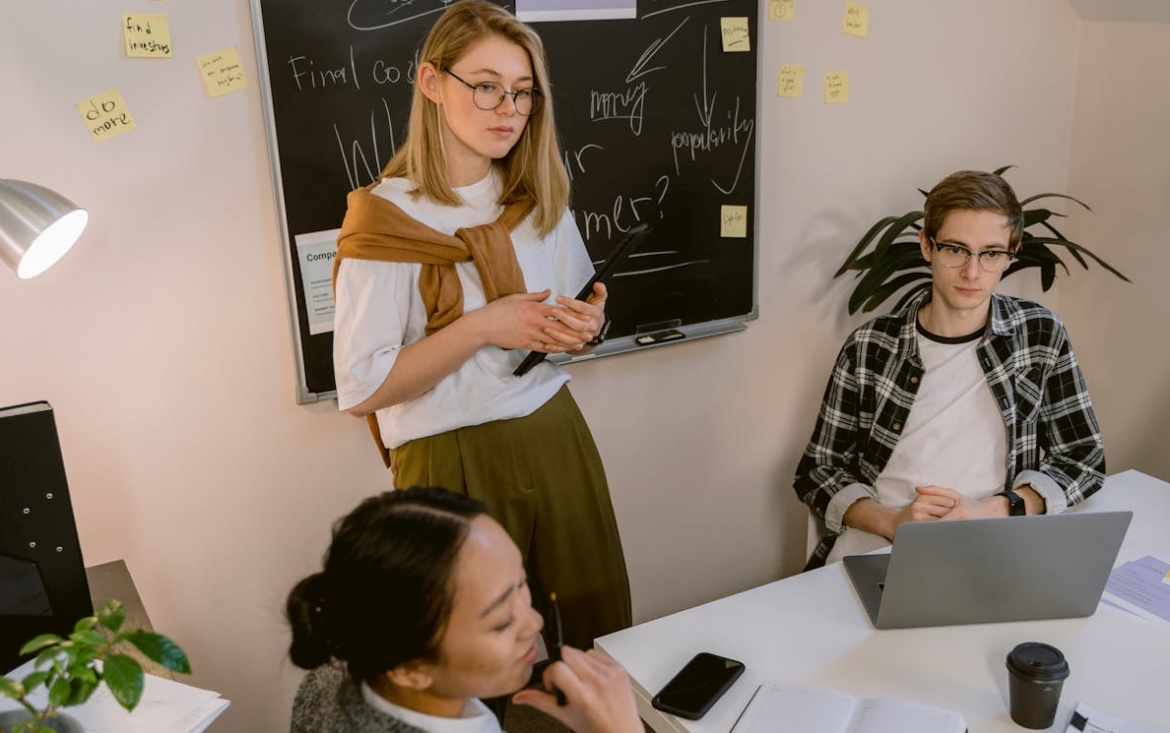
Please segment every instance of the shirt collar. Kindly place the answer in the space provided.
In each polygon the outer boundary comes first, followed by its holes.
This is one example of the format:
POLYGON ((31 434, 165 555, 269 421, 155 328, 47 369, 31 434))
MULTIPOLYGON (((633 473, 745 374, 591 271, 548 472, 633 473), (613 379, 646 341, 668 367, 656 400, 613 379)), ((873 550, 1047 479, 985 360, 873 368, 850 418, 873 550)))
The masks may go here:
POLYGON ((499 722, 493 713, 479 699, 469 697, 460 718, 448 718, 429 715, 399 706, 385 699, 372 690, 364 681, 361 685, 362 696, 367 705, 375 710, 430 733, 501 733, 499 722))

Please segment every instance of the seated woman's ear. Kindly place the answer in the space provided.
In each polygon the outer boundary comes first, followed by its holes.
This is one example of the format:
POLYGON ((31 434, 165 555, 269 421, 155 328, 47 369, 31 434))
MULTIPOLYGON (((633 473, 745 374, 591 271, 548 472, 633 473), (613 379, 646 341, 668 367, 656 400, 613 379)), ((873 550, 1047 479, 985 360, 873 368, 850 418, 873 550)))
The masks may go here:
POLYGON ((431 672, 432 664, 425 661, 415 660, 398 665, 384 673, 388 681, 398 688, 419 691, 423 691, 429 688, 433 683, 434 679, 431 672))

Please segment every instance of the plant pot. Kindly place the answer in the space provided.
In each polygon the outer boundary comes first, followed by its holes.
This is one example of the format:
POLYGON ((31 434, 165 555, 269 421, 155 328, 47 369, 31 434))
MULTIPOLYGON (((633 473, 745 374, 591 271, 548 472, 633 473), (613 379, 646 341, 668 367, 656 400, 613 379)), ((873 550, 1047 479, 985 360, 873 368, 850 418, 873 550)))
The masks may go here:
MULTIPOLYGON (((54 716, 45 719, 45 727, 57 733, 85 733, 84 727, 74 718, 65 713, 59 712, 54 716)), ((19 724, 31 719, 26 710, 15 710, 13 711, 0 712, 0 729, 9 733, 19 724)))

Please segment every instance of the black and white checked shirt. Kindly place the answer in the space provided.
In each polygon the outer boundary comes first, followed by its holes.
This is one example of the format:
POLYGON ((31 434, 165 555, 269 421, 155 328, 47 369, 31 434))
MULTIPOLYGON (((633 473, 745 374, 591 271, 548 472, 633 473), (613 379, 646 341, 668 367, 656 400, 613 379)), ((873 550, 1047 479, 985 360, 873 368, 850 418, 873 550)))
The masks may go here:
MULTIPOLYGON (((1016 488, 1028 484, 1047 501, 1047 513, 1060 513, 1101 488, 1105 469, 1103 441, 1082 374, 1063 324, 1048 310, 1037 303, 993 293, 990 320, 975 352, 1003 417, 1008 447, 1004 485, 1016 488)), ((809 561, 808 568, 821 566, 838 534, 845 529, 840 519, 854 500, 876 497, 873 485, 894 450, 910 412, 924 369, 918 350, 915 325, 919 309, 932 297, 927 289, 898 312, 877 318, 859 327, 848 337, 835 362, 811 440, 798 466, 793 485, 799 497, 824 521, 827 529, 809 561)))

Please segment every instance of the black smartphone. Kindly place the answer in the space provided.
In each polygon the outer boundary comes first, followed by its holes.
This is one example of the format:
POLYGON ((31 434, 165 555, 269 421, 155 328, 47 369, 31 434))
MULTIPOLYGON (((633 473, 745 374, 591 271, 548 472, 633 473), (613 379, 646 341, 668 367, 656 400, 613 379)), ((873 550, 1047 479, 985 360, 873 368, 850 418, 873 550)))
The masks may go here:
POLYGON ((653 708, 691 720, 700 719, 722 696, 742 674, 745 668, 743 663, 713 654, 704 652, 696 655, 672 678, 652 700, 653 708))

